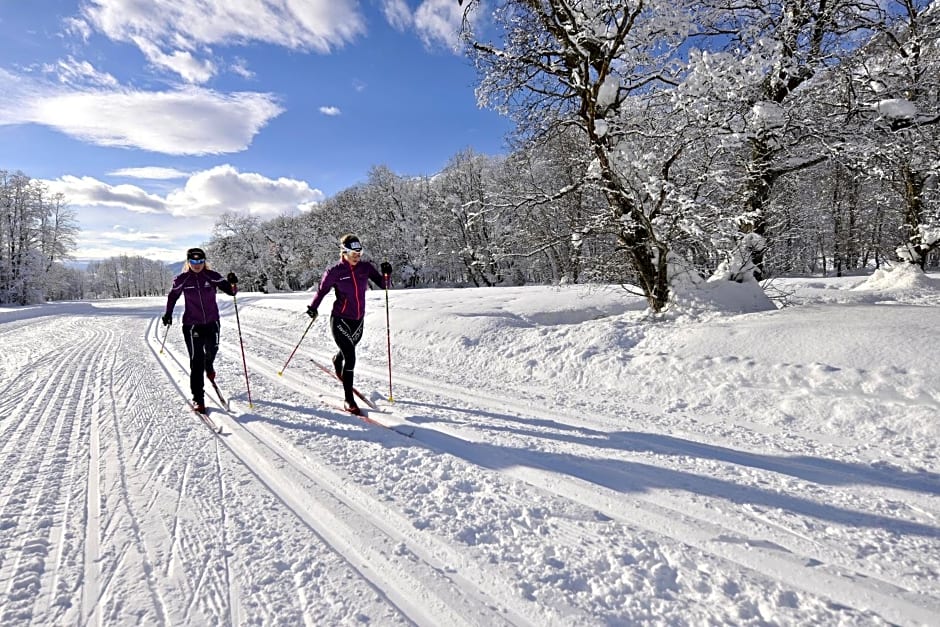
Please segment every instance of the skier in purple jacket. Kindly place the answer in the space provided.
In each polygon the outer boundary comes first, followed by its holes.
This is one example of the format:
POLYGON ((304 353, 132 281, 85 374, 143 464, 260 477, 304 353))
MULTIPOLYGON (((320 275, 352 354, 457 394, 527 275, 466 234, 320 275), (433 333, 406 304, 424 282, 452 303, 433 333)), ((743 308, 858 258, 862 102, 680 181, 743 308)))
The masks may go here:
POLYGON ((176 276, 167 298, 166 306, 162 321, 165 326, 171 325, 173 309, 180 296, 184 296, 184 311, 182 317, 183 333, 190 360, 190 383, 194 407, 197 412, 205 413, 203 372, 211 381, 215 380, 214 360, 218 350, 220 333, 220 317, 216 299, 217 288, 233 297, 237 292, 237 276, 231 272, 225 277, 210 269, 207 264, 205 252, 200 248, 192 248, 188 250, 182 273, 176 276))
POLYGON ((332 360, 337 376, 343 383, 345 399, 344 407, 349 412, 357 415, 361 413, 353 397, 354 373, 356 359, 355 348, 361 339, 364 327, 365 295, 370 278, 377 286, 384 288, 392 270, 391 265, 387 262, 380 263, 381 273, 370 262, 361 260, 363 248, 358 237, 348 233, 340 239, 341 250, 340 261, 325 271, 313 300, 307 308, 307 314, 315 321, 319 305, 330 290, 334 291, 336 297, 331 314, 331 331, 339 350, 332 360))

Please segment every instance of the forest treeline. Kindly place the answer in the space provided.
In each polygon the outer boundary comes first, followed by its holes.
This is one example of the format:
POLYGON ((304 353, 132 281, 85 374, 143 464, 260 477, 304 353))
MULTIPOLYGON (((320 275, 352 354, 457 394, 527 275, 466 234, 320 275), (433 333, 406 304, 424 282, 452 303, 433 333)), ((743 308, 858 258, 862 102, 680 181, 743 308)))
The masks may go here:
MULTIPOLYGON (((655 312, 667 306, 672 278, 686 272, 738 281, 804 274, 838 275, 901 260, 927 268, 940 263, 940 3, 923 0, 848 0, 730 3, 707 0, 633 3, 620 1, 500 0, 488 20, 479 20, 477 0, 469 0, 463 33, 466 54, 479 70, 478 101, 515 121, 510 150, 498 157, 462 150, 438 173, 416 176, 396 173, 384 165, 374 166, 367 179, 306 210, 264 221, 235 207, 220 219, 205 246, 217 266, 236 271, 244 289, 276 291, 308 289, 338 254, 338 236, 356 231, 372 258, 393 263, 397 286, 492 285, 531 283, 616 282, 635 286, 655 312)), ((128 278, 129 259, 104 261, 82 273, 62 265, 74 240, 74 220, 63 198, 49 198, 23 174, 4 174, 0 191, 0 301, 161 293, 167 288, 168 271, 142 260, 128 278)))
POLYGON ((511 116, 516 126, 513 151, 497 158, 462 151, 435 175, 412 177, 375 166, 366 181, 340 193, 302 215, 262 221, 233 214, 219 222, 209 247, 257 289, 290 290, 309 286, 336 255, 336 239, 342 232, 357 231, 374 257, 393 262, 402 285, 541 283, 616 281, 636 285, 656 312, 668 303, 671 278, 684 271, 741 281, 790 274, 841 274, 899 259, 923 266, 936 265, 940 243, 940 3, 911 0, 882 2, 849 0, 730 3, 706 0, 633 3, 508 0, 497 2, 489 28, 474 27, 478 0, 466 2, 464 43, 479 72, 478 101, 511 116))

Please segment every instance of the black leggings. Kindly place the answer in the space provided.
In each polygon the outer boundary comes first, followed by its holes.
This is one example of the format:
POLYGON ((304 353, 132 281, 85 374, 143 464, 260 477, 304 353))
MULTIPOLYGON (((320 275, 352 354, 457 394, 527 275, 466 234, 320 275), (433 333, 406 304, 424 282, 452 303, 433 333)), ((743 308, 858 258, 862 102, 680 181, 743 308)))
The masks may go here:
POLYGON ((340 317, 335 315, 331 315, 331 329, 333 337, 339 349, 343 362, 343 370, 352 372, 356 364, 356 357, 355 348, 362 337, 364 326, 364 319, 353 320, 340 317))
POLYGON ((214 360, 218 351, 220 334, 220 323, 217 321, 212 323, 192 325, 183 325, 183 333, 190 359, 190 383, 193 399, 200 403, 204 403, 204 372, 214 372, 214 360))

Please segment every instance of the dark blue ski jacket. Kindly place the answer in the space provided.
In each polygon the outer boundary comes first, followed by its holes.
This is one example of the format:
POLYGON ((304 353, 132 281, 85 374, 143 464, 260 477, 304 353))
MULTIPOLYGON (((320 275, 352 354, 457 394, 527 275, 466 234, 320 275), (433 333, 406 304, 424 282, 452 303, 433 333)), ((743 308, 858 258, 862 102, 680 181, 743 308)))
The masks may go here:
POLYGON ((175 304, 182 294, 184 298, 184 312, 182 318, 182 324, 187 325, 206 324, 219 321, 220 316, 216 300, 216 292, 217 288, 231 296, 235 294, 226 278, 214 271, 207 268, 197 273, 189 270, 176 276, 167 298, 166 313, 172 315, 175 304))

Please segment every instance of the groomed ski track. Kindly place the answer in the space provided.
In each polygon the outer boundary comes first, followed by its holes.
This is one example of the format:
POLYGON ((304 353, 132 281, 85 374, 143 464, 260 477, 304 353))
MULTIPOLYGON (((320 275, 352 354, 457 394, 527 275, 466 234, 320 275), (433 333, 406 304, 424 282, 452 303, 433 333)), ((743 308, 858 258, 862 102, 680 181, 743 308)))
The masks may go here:
MULTIPOLYGON (((901 545, 911 553, 937 551, 940 489, 927 478, 867 470, 861 480, 848 464, 819 464, 834 451, 862 450, 862 442, 827 441, 724 421, 721 416, 696 416, 700 431, 680 438, 668 426, 682 416, 597 398, 596 408, 567 407, 538 393, 499 395, 410 372, 407 363, 396 370, 395 404, 374 418, 415 429, 412 439, 333 409, 341 390, 303 356, 327 357, 332 346, 304 344, 282 376, 278 374, 296 341, 291 328, 271 327, 249 297, 238 299, 253 401, 249 407, 232 309, 225 306, 219 380, 234 409, 224 413, 209 391, 207 400, 226 435, 213 435, 188 409, 188 366, 177 318, 161 355, 160 300, 75 316, 32 318, 0 326, 0 341, 14 354, 0 386, 0 414, 30 419, 0 421, 0 580, 0 624, 347 624, 355 620, 384 625, 601 625, 661 619, 663 607, 698 624, 727 620, 706 601, 728 581, 745 582, 747 596, 778 604, 795 621, 827 619, 846 624, 931 624, 940 614, 940 583, 913 588, 907 575, 919 562, 873 567, 862 549, 866 536, 901 545), (804 438, 801 448, 818 447, 818 458, 760 454, 790 438, 804 438), (561 564, 572 579, 549 596, 530 582, 550 580, 561 564), (611 605, 601 614, 587 611, 586 597, 609 597, 611 605), (701 594, 674 598, 678 580, 701 594), (868 495, 867 484, 875 485, 891 499, 868 495), (485 500, 486 517, 475 503, 485 500)), ((378 400, 385 389, 384 355, 361 355, 356 387, 378 400)), ((728 609, 747 623, 746 606, 728 609)))

